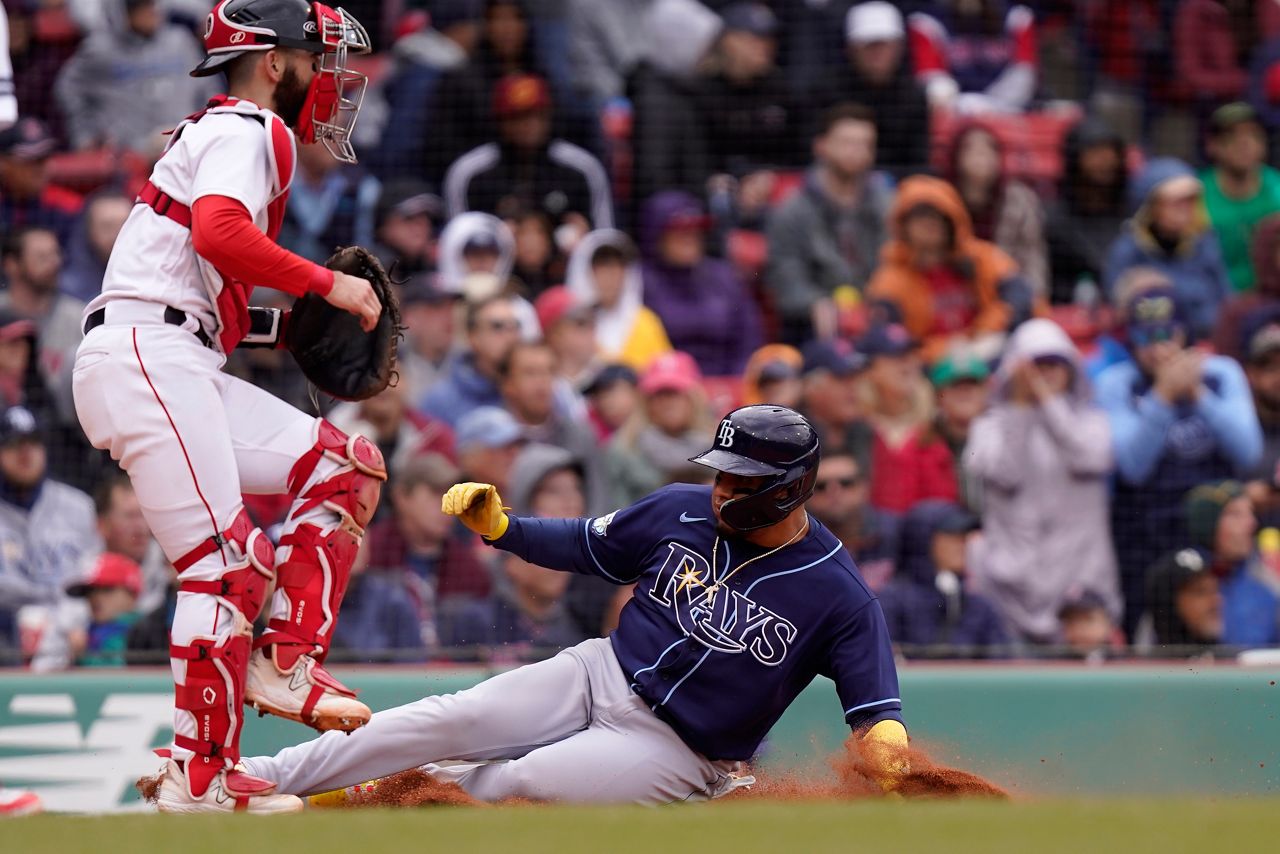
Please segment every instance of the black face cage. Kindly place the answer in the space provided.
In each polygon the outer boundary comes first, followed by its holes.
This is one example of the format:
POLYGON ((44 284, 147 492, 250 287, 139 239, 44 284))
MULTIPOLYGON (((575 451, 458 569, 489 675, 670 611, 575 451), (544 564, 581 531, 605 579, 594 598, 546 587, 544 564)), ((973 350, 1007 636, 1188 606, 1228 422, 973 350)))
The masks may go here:
POLYGON ((351 142, 351 136, 361 108, 368 82, 366 74, 346 68, 348 51, 359 54, 370 52, 371 42, 365 28, 342 8, 336 8, 337 19, 323 18, 321 36, 326 48, 320 59, 320 73, 333 75, 335 91, 335 106, 328 120, 321 121, 313 115, 313 125, 316 138, 322 142, 334 158, 342 162, 356 163, 356 155, 351 142))

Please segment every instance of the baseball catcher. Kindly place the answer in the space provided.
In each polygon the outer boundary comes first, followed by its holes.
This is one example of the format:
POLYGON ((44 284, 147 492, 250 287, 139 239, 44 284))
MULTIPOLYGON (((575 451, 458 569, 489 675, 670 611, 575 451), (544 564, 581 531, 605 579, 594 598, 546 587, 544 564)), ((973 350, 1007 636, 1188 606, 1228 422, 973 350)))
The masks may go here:
POLYGON ((845 718, 883 786, 891 789, 904 771, 907 742, 892 651, 880 608, 839 541, 804 509, 816 482, 820 446, 814 428, 795 411, 773 406, 748 406, 721 420, 711 448, 692 460, 718 471, 713 487, 673 484, 633 505, 598 518, 552 519, 511 517, 491 484, 454 485, 443 498, 443 508, 495 546, 543 567, 592 575, 636 588, 610 638, 588 640, 548 660, 510 671, 457 694, 430 697, 373 715, 369 725, 347 737, 332 732, 272 756, 245 759, 249 771, 276 781, 280 791, 305 795, 334 790, 417 766, 486 802, 511 798, 653 804, 720 797, 743 783, 742 768, 786 708, 818 673, 834 679, 845 718))
POLYGON ((277 793, 273 781, 248 774, 238 762, 244 706, 326 730, 351 731, 368 722, 370 710, 323 667, 362 533, 374 511, 387 470, 374 443, 349 435, 220 370, 237 345, 289 346, 312 381, 336 397, 357 398, 377 392, 390 379, 398 316, 380 267, 362 250, 343 250, 324 268, 275 245, 296 164, 295 139, 323 143, 336 159, 354 161, 350 140, 366 80, 347 66, 348 55, 369 51, 369 40, 362 26, 343 10, 304 0, 220 0, 209 15, 203 37, 208 55, 192 75, 226 74, 229 91, 178 124, 114 245, 100 295, 88 305, 73 380, 76 409, 87 436, 127 470, 152 531, 180 576, 169 651, 175 683, 174 737, 159 793, 159 809, 169 812, 287 812, 302 808, 298 798, 277 793), (294 498, 277 548, 253 525, 242 504, 241 493, 289 493, 294 498), (248 307, 254 286, 277 288, 299 298, 292 316, 248 307), (251 628, 275 582, 266 632, 254 640, 251 628))

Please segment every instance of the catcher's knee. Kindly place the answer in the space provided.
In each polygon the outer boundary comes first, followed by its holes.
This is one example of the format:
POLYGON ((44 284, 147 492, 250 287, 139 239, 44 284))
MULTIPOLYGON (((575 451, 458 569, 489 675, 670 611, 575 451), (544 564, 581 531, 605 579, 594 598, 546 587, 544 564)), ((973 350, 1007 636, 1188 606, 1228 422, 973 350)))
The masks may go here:
POLYGON ((387 478, 386 464, 380 451, 372 441, 361 435, 349 436, 327 421, 317 420, 317 436, 315 444, 299 460, 290 474, 289 489, 301 501, 294 511, 295 517, 322 505, 339 515, 344 523, 354 528, 353 533, 359 536, 375 512, 383 483, 387 478), (318 479, 312 478, 323 459, 338 466, 318 479))
POLYGON ((213 595, 240 614, 251 625, 260 612, 275 578, 275 548, 262 529, 254 527, 245 509, 240 506, 224 530, 204 541, 173 564, 179 573, 179 591, 213 595), (232 560, 216 580, 183 579, 180 574, 199 560, 220 550, 232 560))

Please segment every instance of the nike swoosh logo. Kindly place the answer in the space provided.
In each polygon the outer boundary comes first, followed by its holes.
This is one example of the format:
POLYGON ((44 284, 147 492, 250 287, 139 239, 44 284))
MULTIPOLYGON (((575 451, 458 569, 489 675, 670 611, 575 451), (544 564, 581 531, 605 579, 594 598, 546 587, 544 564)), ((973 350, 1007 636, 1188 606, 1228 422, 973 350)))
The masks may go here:
POLYGON ((687 515, 687 512, 682 512, 678 520, 683 523, 688 523, 706 521, 706 517, 691 517, 687 515))

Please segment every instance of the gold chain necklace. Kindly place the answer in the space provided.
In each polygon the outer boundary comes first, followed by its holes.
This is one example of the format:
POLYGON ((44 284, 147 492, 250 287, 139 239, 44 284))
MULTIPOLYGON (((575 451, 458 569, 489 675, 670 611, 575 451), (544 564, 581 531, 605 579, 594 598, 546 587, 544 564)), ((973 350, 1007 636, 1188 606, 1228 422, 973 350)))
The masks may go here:
MULTIPOLYGON (((733 569, 722 578, 706 588, 706 602, 708 606, 713 605, 718 590, 743 568, 757 561, 770 556, 784 549, 805 535, 809 529, 809 519, 806 513, 804 525, 784 543, 758 556, 748 559, 733 569)), ((717 536, 713 545, 711 572, 713 579, 715 571, 715 562, 721 537, 717 536)), ((706 586, 699 582, 694 582, 701 586, 706 586)))

